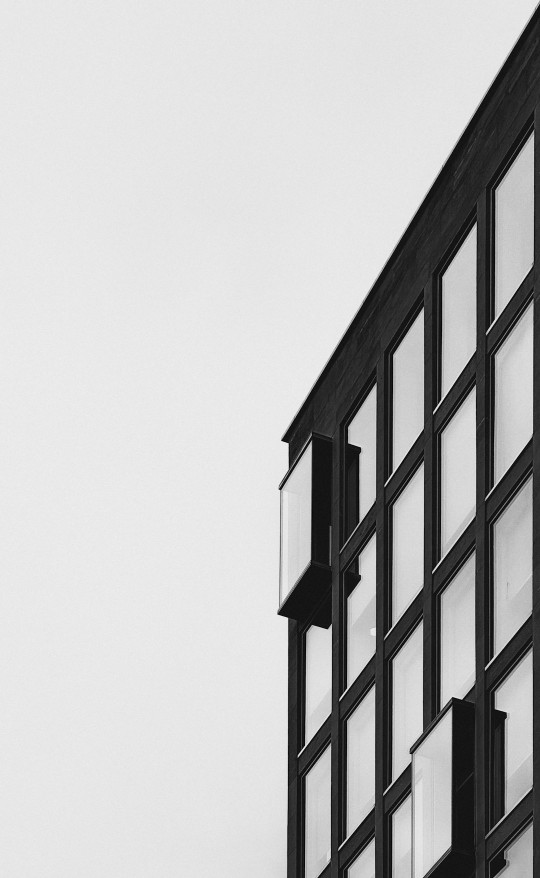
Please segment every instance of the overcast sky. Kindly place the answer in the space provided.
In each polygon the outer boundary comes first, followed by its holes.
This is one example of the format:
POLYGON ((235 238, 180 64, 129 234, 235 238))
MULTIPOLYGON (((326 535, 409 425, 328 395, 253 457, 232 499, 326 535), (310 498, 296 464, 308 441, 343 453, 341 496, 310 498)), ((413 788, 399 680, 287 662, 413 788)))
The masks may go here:
POLYGON ((0 11, 1 177, 0 401, 0 873, 6 878, 285 878, 287 623, 277 617, 278 483, 288 466, 280 437, 328 358, 535 7, 529 0, 145 0, 5 0, 0 11))

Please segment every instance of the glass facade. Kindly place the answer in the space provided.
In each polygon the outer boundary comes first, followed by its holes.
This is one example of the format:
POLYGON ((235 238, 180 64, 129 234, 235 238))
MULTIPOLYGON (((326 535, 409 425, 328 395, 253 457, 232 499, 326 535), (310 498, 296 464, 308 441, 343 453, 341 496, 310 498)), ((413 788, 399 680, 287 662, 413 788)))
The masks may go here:
POLYGON ((348 836, 367 815, 374 805, 375 787, 375 692, 372 688, 347 720, 346 727, 347 769, 347 811, 346 832, 348 836))
POLYGON ((392 859, 391 878, 411 878, 412 874, 412 827, 411 798, 410 794, 393 813, 391 819, 391 837, 392 841, 391 854, 392 859))
POLYGON ((441 398, 445 396, 475 352, 476 348, 476 314, 477 228, 475 224, 460 247, 442 276, 441 281, 441 355, 440 372, 441 398))
POLYGON ((305 709, 304 742, 309 741, 330 713, 331 709, 332 635, 331 625, 327 628, 313 625, 308 628, 305 637, 305 709))
POLYGON ((495 693, 494 702, 495 714, 493 724, 495 739, 494 777, 493 781, 496 800, 494 804, 495 820, 509 812, 532 787, 533 719, 532 654, 528 653, 498 688, 495 693))
POLYGON ((349 687, 375 653, 376 623, 376 538, 372 537, 360 554, 353 566, 345 575, 347 593, 346 604, 346 685, 349 687))
POLYGON ((496 482, 502 477, 531 438, 533 427, 533 309, 530 305, 495 355, 494 378, 495 383, 494 440, 494 478, 496 482))
POLYGON ((392 662, 392 778, 396 779, 410 762, 410 748, 423 730, 423 628, 421 624, 416 628, 396 655, 392 662))
POLYGON ((443 557, 463 532, 475 515, 476 495, 476 394, 473 390, 461 405, 441 434, 441 554, 443 557))
POLYGON ((442 592, 440 599, 440 704, 441 708, 452 698, 463 698, 474 684, 475 676, 475 655, 476 643, 475 620, 475 558, 473 554, 467 561, 442 592))
POLYGON ((312 446, 310 442, 281 490, 281 540, 280 563, 280 603, 286 598, 300 576, 311 560, 311 519, 312 497, 312 446))
POLYGON ((423 392, 424 388, 424 316, 422 310, 393 354, 392 375, 393 386, 392 391, 393 414, 392 421, 392 468, 395 470, 420 434, 423 430, 424 416, 423 392))
POLYGON ((375 878, 375 845, 373 840, 359 855, 347 871, 347 878, 375 878))
POLYGON ((346 445, 346 535, 348 536, 369 510, 375 501, 376 483, 376 387, 373 387, 347 428, 346 445))
POLYGON ((529 825, 503 852, 503 855, 496 858, 496 861, 492 863, 492 868, 489 875, 495 875, 499 878, 533 878, 533 826, 529 825))
POLYGON ((304 857, 305 863, 304 874, 305 878, 316 878, 330 860, 331 848, 331 755, 329 746, 307 774, 305 778, 305 825, 304 829, 305 841, 304 857))
POLYGON ((421 466, 395 502, 392 509, 392 625, 396 622, 415 596, 422 589, 423 579, 424 545, 424 470, 421 466))
POLYGON ((413 758, 412 800, 413 804, 413 878, 423 878, 440 858, 450 849, 452 842, 452 713, 449 709, 445 716, 426 737, 415 752, 413 758))

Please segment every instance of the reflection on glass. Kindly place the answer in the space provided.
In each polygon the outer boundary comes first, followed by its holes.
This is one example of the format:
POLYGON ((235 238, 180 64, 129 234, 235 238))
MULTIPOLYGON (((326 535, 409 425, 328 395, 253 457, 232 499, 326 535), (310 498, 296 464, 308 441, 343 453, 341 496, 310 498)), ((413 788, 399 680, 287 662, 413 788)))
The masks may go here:
POLYGON ((440 704, 442 708, 451 697, 462 698, 471 688, 475 679, 475 558, 473 554, 467 561, 443 591, 440 600, 441 637, 440 650, 440 665, 441 669, 440 688, 440 704))
POLYGON ((534 140, 532 133, 529 138, 497 187, 495 193, 495 318, 499 315, 511 298, 533 265, 534 237, 534 140))
POLYGON ((531 304, 495 355, 495 435, 494 474, 496 483, 513 462, 532 436, 533 419, 533 309, 531 304))
POLYGON ((310 442, 281 490, 281 528, 280 579, 280 603, 285 599, 300 576, 311 560, 311 499, 312 477, 312 445, 310 442))
POLYGON ((331 768, 330 747, 327 748, 305 777, 305 878, 316 878, 325 867, 330 860, 331 852, 331 768))
POLYGON ((441 557, 445 554, 463 532, 475 515, 476 495, 476 394, 474 389, 467 397, 441 434, 441 557))
POLYGON ((354 861, 347 871, 347 878, 375 878, 375 844, 372 840, 354 861))
POLYGON ((498 653, 508 642, 530 615, 532 611, 532 482, 530 478, 496 521, 493 530, 493 568, 494 654, 498 653))
POLYGON ((423 726, 423 627, 421 623, 397 653, 392 662, 392 779, 396 779, 410 762, 410 748, 422 732, 423 726))
POLYGON ((372 809, 374 805, 375 785, 375 690, 373 686, 348 719, 346 725, 347 765, 347 837, 356 828, 372 809))
POLYGON ((331 626, 325 628, 313 625, 308 628, 305 637, 305 720, 304 739, 306 744, 322 724, 331 711, 331 686, 332 642, 331 626))
MULTIPOLYGON (((533 746, 532 689, 532 654, 528 653, 495 692, 494 704, 495 710, 501 714, 495 716, 494 728, 500 718, 502 722, 501 748, 495 762, 495 771, 502 771, 500 790, 501 798, 499 802, 495 802, 495 814, 499 817, 510 811, 532 786, 532 750, 533 746)), ((494 777, 495 791, 498 787, 498 778, 494 777)))
POLYGON ((392 398, 393 402, 392 467, 395 470, 422 431, 424 422, 424 319, 422 310, 394 353, 392 370, 393 382, 392 398))
POLYGON ((369 510, 375 501, 376 485, 376 387, 373 388, 350 423, 347 430, 346 465, 346 532, 348 536, 369 510))
POLYGON ((424 469, 422 465, 418 470, 394 503, 392 511, 392 625, 396 622, 422 587, 423 581, 424 541, 424 469))
POLYGON ((351 569, 345 575, 347 592, 351 588, 348 594, 346 611, 347 621, 347 652, 346 669, 347 687, 353 682, 375 652, 376 634, 376 539, 372 537, 360 554, 351 569))
POLYGON ((533 878, 533 827, 531 823, 504 851, 502 857, 499 855, 493 863, 491 874, 497 875, 497 878, 533 878))
POLYGON ((411 836, 412 832, 411 815, 411 796, 408 796, 392 815, 392 827, 391 831, 392 843, 392 869, 391 878, 411 878, 412 871, 411 854, 411 836))
POLYGON ((452 712, 450 709, 419 746, 413 756, 413 872, 414 878, 422 878, 451 846, 452 837, 452 712))
POLYGON ((477 229, 475 224, 443 275, 441 281, 441 399, 447 393, 475 351, 476 347, 476 249, 477 229))

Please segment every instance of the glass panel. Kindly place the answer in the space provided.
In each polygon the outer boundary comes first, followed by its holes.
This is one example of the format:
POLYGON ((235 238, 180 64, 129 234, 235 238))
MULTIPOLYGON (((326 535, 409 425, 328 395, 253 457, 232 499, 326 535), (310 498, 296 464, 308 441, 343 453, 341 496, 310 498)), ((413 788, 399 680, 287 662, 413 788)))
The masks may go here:
POLYGON ((413 870, 414 878, 422 878, 451 846, 452 838, 452 712, 450 709, 413 754, 413 870))
POLYGON ((422 310, 394 353, 392 370, 393 382, 393 425, 392 452, 393 469, 395 470, 422 431, 424 422, 424 318, 422 310))
POLYGON ((476 225, 472 229, 442 276, 441 285, 441 399, 447 393, 475 351, 476 347, 476 252, 477 230, 476 225))
POLYGON ((441 557, 445 554, 463 532, 475 515, 476 490, 476 392, 472 390, 441 434, 441 557))
POLYGON ((532 482, 530 478, 493 525, 493 569, 494 654, 498 653, 508 642, 530 615, 532 611, 532 482))
MULTIPOLYGON (((494 729, 499 718, 503 720, 502 750, 495 758, 495 771, 502 771, 501 800, 495 803, 496 819, 510 811, 532 786, 532 757, 533 737, 532 702, 533 698, 532 685, 532 654, 528 653, 495 692, 494 705, 496 710, 502 714, 494 720, 494 729)), ((496 791, 498 778, 494 777, 496 791)))
POLYGON ((396 622, 423 586, 424 539, 424 469, 423 464, 418 470, 394 503, 392 511, 392 625, 396 622))
POLYGON ((441 634, 441 655, 440 706, 443 707, 451 697, 462 698, 470 689, 475 681, 475 557, 473 554, 466 562, 442 593, 440 600, 441 634))
POLYGON ((372 809, 374 805, 375 785, 375 691, 374 686, 363 699, 348 719, 346 725, 347 769, 347 837, 356 828, 372 809))
POLYGON ((354 565, 346 574, 346 589, 352 588, 347 598, 347 687, 353 682, 375 652, 376 636, 376 540, 373 536, 358 557, 354 565))
POLYGON ((412 833, 411 814, 411 796, 408 796, 395 812, 392 814, 392 869, 391 878, 411 878, 412 873, 411 852, 411 837, 412 833))
POLYGON ((331 798, 331 768, 330 747, 327 748, 305 777, 305 878, 316 878, 325 867, 330 860, 331 852, 331 824, 330 820, 331 798))
POLYGON ((532 436, 533 418, 533 309, 531 304, 495 355, 495 435, 494 474, 496 483, 513 462, 532 436))
POLYGON ((347 878, 375 878, 375 844, 372 840, 367 847, 361 852, 347 871, 347 878))
POLYGON ((490 874, 495 875, 499 878, 533 878, 533 827, 531 823, 527 828, 509 847, 505 849, 502 857, 497 857, 492 863, 492 870, 490 874))
POLYGON ((281 503, 280 604, 285 599, 300 576, 311 560, 311 505, 312 483, 312 444, 310 443, 304 452, 281 490, 281 503))
POLYGON ((347 428, 346 469, 346 532, 348 536, 369 510, 375 501, 376 487, 376 388, 374 386, 347 428))
POLYGON ((308 742, 331 712, 331 682, 332 660, 332 631, 331 626, 326 628, 313 625, 306 631, 305 640, 305 742, 308 742))
POLYGON ((396 779, 410 762, 410 748, 423 731, 423 627, 421 623, 398 652, 392 662, 392 778, 396 779))
POLYGON ((534 235, 534 139, 531 135, 497 187, 495 193, 495 318, 499 315, 533 265, 534 235))

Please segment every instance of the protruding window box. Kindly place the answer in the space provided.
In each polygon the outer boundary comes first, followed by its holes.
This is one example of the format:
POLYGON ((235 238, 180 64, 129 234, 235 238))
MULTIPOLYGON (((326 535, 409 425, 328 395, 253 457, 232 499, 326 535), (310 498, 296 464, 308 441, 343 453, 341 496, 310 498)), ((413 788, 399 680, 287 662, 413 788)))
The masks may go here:
POLYGON ((474 865, 474 705, 469 702, 452 699, 444 710, 412 747, 412 773, 413 831, 412 878, 455 878, 459 875, 467 875, 474 865))
POLYGON ((280 486, 281 522, 280 561, 280 615, 299 620, 305 618, 326 590, 331 580, 330 555, 331 476, 332 440, 317 434, 312 434, 311 438, 285 477, 280 486))

